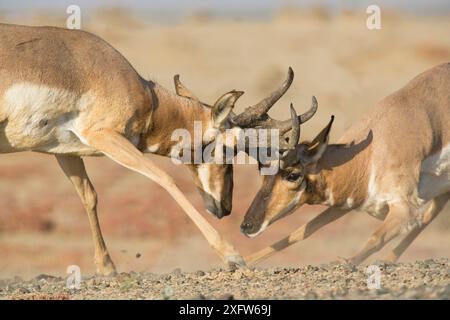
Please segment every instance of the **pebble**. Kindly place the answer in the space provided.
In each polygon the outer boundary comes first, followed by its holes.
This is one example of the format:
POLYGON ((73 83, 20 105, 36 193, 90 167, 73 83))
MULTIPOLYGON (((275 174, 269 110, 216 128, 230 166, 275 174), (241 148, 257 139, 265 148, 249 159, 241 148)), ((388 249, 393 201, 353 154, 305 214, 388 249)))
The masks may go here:
POLYGON ((217 298, 219 300, 234 300, 234 295, 227 293, 226 293, 222 295, 217 298))

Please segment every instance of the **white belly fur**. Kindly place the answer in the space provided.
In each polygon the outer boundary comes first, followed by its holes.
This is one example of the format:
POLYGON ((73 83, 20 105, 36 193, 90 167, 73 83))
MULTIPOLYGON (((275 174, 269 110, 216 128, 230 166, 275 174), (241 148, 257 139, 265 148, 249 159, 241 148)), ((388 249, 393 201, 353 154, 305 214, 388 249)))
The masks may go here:
POLYGON ((446 192, 450 191, 450 144, 448 144, 440 151, 428 157, 422 162, 421 173, 419 184, 419 196, 424 199, 428 200, 446 192))
MULTIPOLYGON (((418 195, 411 204, 417 208, 416 218, 420 218, 426 208, 429 201, 442 194, 450 191, 450 143, 440 151, 428 157, 422 162, 420 178, 418 188, 418 195)), ((373 216, 380 219, 384 219, 388 211, 390 205, 401 202, 407 199, 400 196, 402 192, 396 192, 395 187, 387 192, 380 192, 375 182, 376 171, 372 167, 368 188, 368 198, 359 209, 367 212, 373 216)))
POLYGON ((0 151, 7 152, 13 150, 26 150, 53 153, 95 154, 95 150, 84 144, 80 140, 73 132, 76 132, 77 122, 81 113, 94 103, 95 95, 90 92, 79 94, 67 90, 23 82, 15 84, 6 90, 0 102, 0 116, 3 123, 1 130, 4 130, 4 140, 0 144, 0 149, 10 149, 0 151))

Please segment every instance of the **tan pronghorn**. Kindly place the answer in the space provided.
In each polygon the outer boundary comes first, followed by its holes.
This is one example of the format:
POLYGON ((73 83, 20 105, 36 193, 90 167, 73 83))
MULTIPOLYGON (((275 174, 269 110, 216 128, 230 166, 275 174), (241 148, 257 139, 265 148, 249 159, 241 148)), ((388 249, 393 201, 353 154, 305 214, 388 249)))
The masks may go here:
MULTIPOLYGON (((153 153, 169 157, 176 141, 172 141, 171 135, 175 129, 184 128, 192 133, 195 121, 200 121, 204 131, 215 127, 220 135, 226 128, 264 127, 273 124, 279 125, 283 133, 289 132, 289 122, 276 121, 267 116, 266 112, 286 91, 292 82, 293 74, 291 69, 285 83, 268 97, 239 115, 233 113, 232 108, 242 92, 232 91, 222 95, 212 107, 202 103, 175 78, 176 95, 152 81, 144 80, 121 54, 103 40, 87 32, 50 27, 34 27, 0 24, 0 153, 31 151, 54 154, 59 164, 74 186, 82 201, 88 216, 94 241, 96 270, 99 274, 108 275, 116 272, 102 236, 96 211, 97 199, 95 191, 88 177, 81 157, 106 155, 116 162, 153 180, 169 192, 202 232, 210 244, 225 262, 243 264, 243 259, 192 206, 169 175, 154 165, 143 153, 153 153)), ((219 218, 228 215, 231 210, 233 180, 231 164, 200 163, 188 165, 209 211, 219 218)), ((190 145, 190 153, 209 144, 215 137, 206 137, 199 146, 190 145)), ((314 114, 315 109, 299 117, 300 122, 305 121, 314 114)))
MULTIPOLYGON (((55 154, 59 165, 71 181, 80 197, 87 212, 94 241, 96 270, 99 274, 108 275, 116 272, 102 236, 96 211, 97 195, 88 177, 81 157, 106 155, 123 166, 140 173, 155 181, 169 192, 199 228, 211 245, 225 261, 241 263, 240 256, 195 209, 178 188, 172 178, 142 155, 146 152, 169 155, 171 146, 171 133, 173 129, 182 127, 191 130, 193 120, 201 121, 206 127, 219 124, 241 93, 233 91, 222 96, 212 108, 204 107, 200 102, 173 94, 156 83, 142 79, 125 58, 105 41, 87 32, 50 27, 34 27, 0 24, 0 115, 1 127, 0 152, 5 153, 24 151, 31 151, 55 154)), ((189 166, 209 210, 219 218, 231 211, 232 169, 230 165, 200 164, 189 166)))
POLYGON ((292 244, 308 237, 317 230, 354 209, 367 212, 383 222, 362 249, 347 261, 357 265, 379 250, 397 235, 404 234, 403 238, 384 258, 395 262, 418 235, 439 213, 450 197, 450 62, 435 67, 417 76, 404 87, 381 101, 369 116, 349 129, 336 144, 328 144, 329 134, 334 117, 312 142, 298 144, 298 138, 292 141, 291 150, 284 152, 280 162, 280 169, 277 175, 264 177, 263 184, 247 213, 240 229, 248 236, 256 236, 273 222, 289 214, 304 204, 321 204, 330 207, 290 235, 271 246, 246 258, 247 263, 255 263, 292 244))

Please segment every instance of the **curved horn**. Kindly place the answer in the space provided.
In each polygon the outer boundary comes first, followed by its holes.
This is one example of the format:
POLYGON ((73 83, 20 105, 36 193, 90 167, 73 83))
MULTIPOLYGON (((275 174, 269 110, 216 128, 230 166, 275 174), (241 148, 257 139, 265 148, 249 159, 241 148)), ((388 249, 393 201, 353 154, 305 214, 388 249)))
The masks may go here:
MULTIPOLYGON (((317 100, 315 96, 312 96, 312 101, 310 109, 304 113, 299 116, 298 117, 299 124, 303 124, 304 123, 313 117, 316 112, 318 108, 318 104, 317 100)), ((284 120, 286 121, 282 121, 280 125, 279 124, 280 133, 283 134, 291 130, 292 125, 292 121, 290 120, 284 120)))
POLYGON ((300 116, 299 121, 300 119, 300 124, 304 123, 313 117, 316 112, 318 107, 318 103, 316 97, 314 96, 312 96, 312 101, 310 109, 301 115, 300 116))
POLYGON ((242 127, 250 126, 254 122, 259 119, 268 112, 273 105, 282 97, 289 88, 292 83, 294 77, 294 73, 291 67, 289 67, 287 77, 283 84, 269 96, 262 100, 258 103, 252 106, 246 108, 242 113, 238 115, 233 118, 233 122, 242 127))

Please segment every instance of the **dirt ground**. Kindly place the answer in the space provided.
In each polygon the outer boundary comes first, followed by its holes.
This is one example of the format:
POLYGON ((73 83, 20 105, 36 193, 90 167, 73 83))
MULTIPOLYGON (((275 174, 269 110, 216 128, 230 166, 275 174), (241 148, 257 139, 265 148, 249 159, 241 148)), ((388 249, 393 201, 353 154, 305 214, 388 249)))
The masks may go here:
POLYGON ((83 280, 78 288, 68 289, 65 279, 42 274, 28 281, 17 278, 0 281, 0 299, 174 299, 353 299, 450 299, 450 259, 433 259, 411 263, 389 264, 377 262, 380 273, 380 287, 368 288, 367 282, 368 274, 367 266, 356 266, 334 263, 292 268, 239 269, 232 271, 219 269, 187 273, 177 269, 165 274, 157 274, 145 272, 139 273, 134 272, 122 273, 114 278, 91 277, 83 280))
MULTIPOLYGON (((336 260, 337 256, 350 256, 360 249, 380 222, 360 212, 354 212, 320 231, 309 239, 275 255, 260 265, 261 269, 246 271, 205 271, 205 275, 184 273, 221 267, 220 262, 195 227, 166 192, 147 179, 125 169, 105 158, 86 159, 87 169, 99 195, 99 215, 105 239, 119 272, 126 272, 116 280, 85 280, 81 292, 64 292, 62 278, 35 278, 39 273, 65 277, 67 265, 78 265, 84 277, 94 274, 92 243, 87 219, 77 196, 52 156, 25 153, 0 156, 0 279, 24 278, 26 282, 3 280, 0 293, 4 297, 61 292, 63 296, 78 298, 107 297, 161 298, 165 287, 173 286, 173 298, 204 296, 216 298, 229 293, 236 297, 285 297, 289 298, 330 297, 343 287, 342 297, 409 297, 449 297, 448 267, 450 255, 450 213, 448 208, 423 232, 401 259, 402 264, 390 267, 385 293, 366 291, 363 284, 364 267, 349 272, 349 278, 339 276, 348 269, 338 265, 320 265, 336 260), (167 275, 167 270, 181 268, 184 272, 167 275), (245 285, 253 286, 247 291, 245 285)), ((319 100, 319 112, 302 130, 302 138, 309 139, 323 127, 333 113, 336 118, 330 142, 336 141, 346 128, 359 119, 380 99, 399 88, 416 75, 438 64, 450 61, 450 16, 416 16, 383 11, 382 30, 367 31, 365 12, 342 12, 331 15, 319 10, 285 11, 274 15, 273 19, 261 21, 253 20, 212 19, 194 16, 175 24, 163 25, 115 11, 101 10, 92 13, 82 27, 103 37, 124 54, 141 74, 171 88, 173 75, 179 73, 183 82, 205 101, 211 103, 222 94, 232 89, 244 90, 246 94, 238 101, 238 111, 264 97, 284 79, 288 66, 292 66, 296 75, 293 86, 270 113, 277 118, 287 118, 290 101, 300 111, 308 108, 312 94, 319 100)), ((291 216, 275 224, 259 237, 250 240, 239 233, 239 225, 261 181, 254 165, 240 165, 235 168, 234 202, 232 215, 220 221, 208 216, 208 220, 245 255, 260 249, 281 238, 317 214, 323 208, 306 206, 291 216)), ((171 173, 196 207, 207 215, 187 170, 159 157, 149 156, 171 173)), ((40 14, 11 17, 0 15, 0 22, 64 26, 65 14, 60 15, 40 14)))

